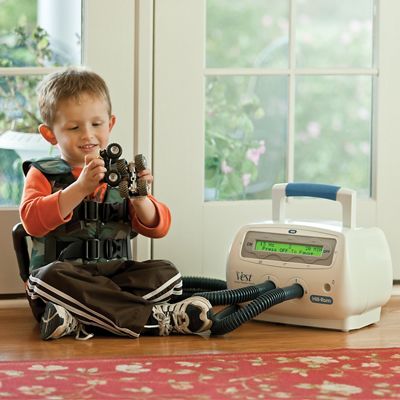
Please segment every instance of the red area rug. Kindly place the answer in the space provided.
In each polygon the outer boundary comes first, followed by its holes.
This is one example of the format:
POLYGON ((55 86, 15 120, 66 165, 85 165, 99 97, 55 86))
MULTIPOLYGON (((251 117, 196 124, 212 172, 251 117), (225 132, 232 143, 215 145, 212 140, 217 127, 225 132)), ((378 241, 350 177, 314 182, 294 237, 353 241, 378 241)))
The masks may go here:
POLYGON ((400 347, 389 349, 352 349, 259 353, 175 356, 171 357, 141 357, 110 359, 36 361, 22 362, 0 362, 0 399, 47 399, 52 400, 75 399, 119 399, 171 399, 175 400, 184 399, 202 400, 211 399, 324 399, 383 399, 400 398, 400 347))

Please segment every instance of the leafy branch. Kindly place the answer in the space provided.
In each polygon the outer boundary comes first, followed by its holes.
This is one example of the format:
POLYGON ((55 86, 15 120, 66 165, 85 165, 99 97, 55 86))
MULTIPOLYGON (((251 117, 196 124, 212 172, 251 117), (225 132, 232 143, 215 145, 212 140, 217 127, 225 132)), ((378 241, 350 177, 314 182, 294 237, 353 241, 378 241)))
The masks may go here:
MULTIPOLYGON (((36 103, 36 88, 38 81, 38 77, 34 76, 18 76, 6 76, 0 77, 0 102, 1 106, 0 119, 0 131, 4 131, 10 129, 27 132, 35 132, 40 121, 38 114, 36 103)), ((20 25, 10 34, 0 34, 0 67, 4 68, 34 66, 35 67, 42 67, 52 60, 53 54, 50 47, 49 34, 42 28, 38 25, 29 32, 25 25, 20 25)))

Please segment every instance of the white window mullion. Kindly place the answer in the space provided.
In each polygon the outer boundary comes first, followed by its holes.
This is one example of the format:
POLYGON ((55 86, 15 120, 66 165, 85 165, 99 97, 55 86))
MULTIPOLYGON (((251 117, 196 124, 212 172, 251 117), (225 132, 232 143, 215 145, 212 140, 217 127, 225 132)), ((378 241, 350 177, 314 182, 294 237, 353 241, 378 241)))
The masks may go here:
POLYGON ((276 69, 270 68, 272 69, 260 68, 205 68, 205 76, 265 76, 269 76, 276 75, 280 76, 289 74, 289 69, 285 68, 281 69, 276 69))
MULTIPOLYGON (((372 80, 372 104, 371 102, 372 110, 372 118, 371 153, 371 173, 370 194, 372 199, 377 200, 377 172, 378 166, 377 164, 378 160, 377 156, 378 146, 378 107, 379 103, 378 99, 379 95, 379 90, 378 79, 379 73, 377 72, 372 80)), ((379 5, 377 0, 374 1, 373 18, 373 55, 372 66, 377 69, 379 62, 379 49, 380 51, 379 42, 379 5)))
POLYGON ((296 75, 312 75, 319 76, 323 75, 336 76, 353 76, 351 75, 360 76, 371 76, 378 75, 378 69, 376 68, 318 68, 300 68, 296 70, 296 75))
POLYGON ((367 76, 374 76, 378 75, 378 68, 294 68, 271 69, 263 68, 209 68, 205 69, 205 76, 275 76, 290 75, 292 72, 299 76, 304 75, 314 75, 318 76, 325 75, 349 76, 354 75, 358 76, 362 75, 367 76))
POLYGON ((295 72, 296 70, 296 59, 295 34, 296 30, 295 27, 296 15, 295 0, 290 0, 289 11, 289 66, 288 99, 288 121, 287 144, 286 175, 288 183, 294 181, 294 144, 295 122, 295 98, 296 76, 295 72))
POLYGON ((55 71, 58 70, 63 69, 60 67, 9 67, 5 68, 0 68, 0 76, 14 76, 35 75, 46 75, 55 71))

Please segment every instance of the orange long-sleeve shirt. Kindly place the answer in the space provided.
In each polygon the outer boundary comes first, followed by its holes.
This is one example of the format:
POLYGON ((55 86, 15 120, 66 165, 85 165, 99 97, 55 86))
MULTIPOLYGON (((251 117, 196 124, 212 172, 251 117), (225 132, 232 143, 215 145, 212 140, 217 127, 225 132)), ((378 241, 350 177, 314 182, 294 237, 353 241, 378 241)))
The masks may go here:
MULTIPOLYGON (((59 205, 59 199, 60 191, 53 193, 51 185, 47 178, 35 167, 31 167, 27 173, 20 209, 20 217, 25 229, 31 236, 42 237, 59 226, 70 221, 72 217, 72 211, 65 219, 61 215, 59 205)), ((142 224, 138 218, 132 205, 128 202, 132 225, 133 230, 147 237, 154 238, 160 238, 166 235, 170 227, 171 219, 169 208, 164 204, 157 201, 153 196, 149 195, 149 198, 153 203, 158 213, 159 221, 158 225, 154 227, 148 227, 142 224)), ((81 174, 82 168, 73 168, 72 173, 75 179, 81 174)), ((106 183, 99 185, 99 188, 105 187, 106 183)), ((101 189, 102 197, 104 197, 104 190, 101 189)))

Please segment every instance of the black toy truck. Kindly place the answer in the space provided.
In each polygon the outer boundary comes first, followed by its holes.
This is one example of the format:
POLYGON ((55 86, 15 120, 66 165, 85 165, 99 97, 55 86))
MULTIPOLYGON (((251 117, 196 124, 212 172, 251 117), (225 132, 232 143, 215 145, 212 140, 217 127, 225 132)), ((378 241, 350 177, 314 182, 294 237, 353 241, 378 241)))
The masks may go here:
POLYGON ((103 158, 107 171, 106 171, 104 180, 110 187, 118 187, 121 197, 126 198, 137 196, 147 196, 149 192, 147 182, 138 177, 138 173, 147 168, 147 162, 145 157, 141 154, 136 155, 134 158, 134 162, 128 162, 124 159, 119 158, 122 154, 122 147, 116 143, 110 143, 106 149, 100 151, 100 157, 103 158))

